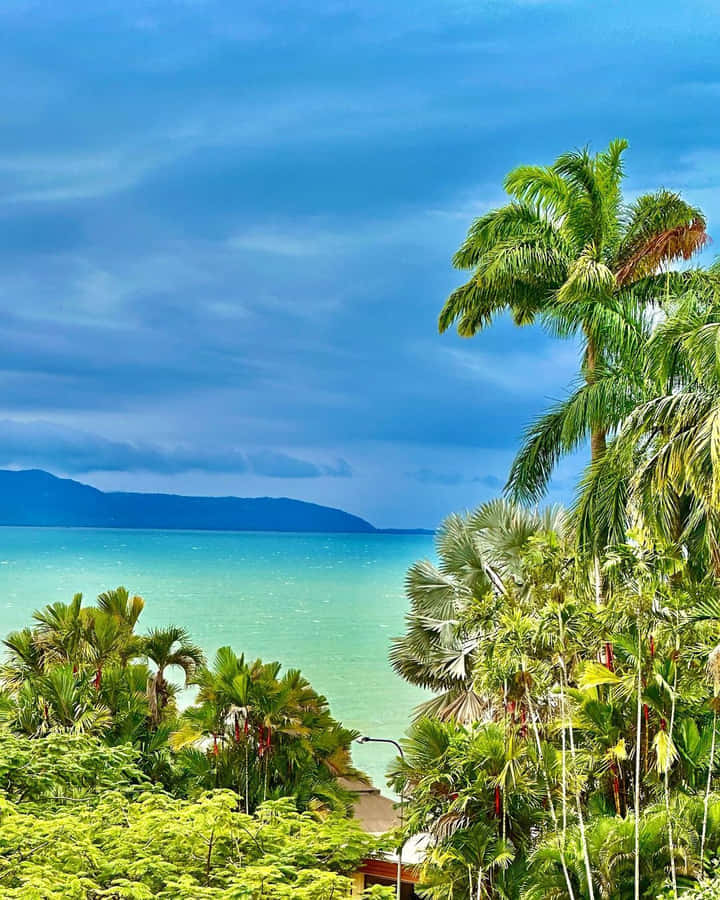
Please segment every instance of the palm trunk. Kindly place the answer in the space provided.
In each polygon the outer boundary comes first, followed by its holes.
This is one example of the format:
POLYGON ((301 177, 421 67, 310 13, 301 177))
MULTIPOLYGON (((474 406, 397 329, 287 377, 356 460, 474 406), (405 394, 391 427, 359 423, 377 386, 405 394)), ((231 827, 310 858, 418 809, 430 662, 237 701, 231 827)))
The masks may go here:
MULTIPOLYGON (((507 756, 508 715, 507 686, 507 679, 505 679, 503 685, 504 730, 503 731, 505 755, 507 756)), ((502 820, 501 831, 504 844, 506 840, 506 797, 507 791, 503 790, 502 801, 502 820)))
POLYGON ((596 554, 593 559, 594 577, 594 584, 596 608, 601 609, 603 605, 603 595, 604 591, 603 586, 603 581, 600 560, 598 555, 596 554))
POLYGON ((564 694, 561 686, 561 713, 563 720, 561 734, 562 776, 561 774, 562 784, 562 846, 563 854, 565 854, 567 834, 567 776, 566 753, 565 714, 564 694))
MULTIPOLYGON (((534 708, 527 685, 525 685, 525 691, 529 714, 538 752, 538 762, 542 768, 543 776, 545 783, 548 806, 551 816, 556 836, 558 836, 558 823, 549 780, 544 764, 544 759, 540 737, 537 726, 534 708)), ((561 863, 567 887, 570 900, 574 900, 574 894, 571 881, 567 867, 565 857, 565 850, 564 845, 561 848, 561 863)))
MULTIPOLYGON (((671 874, 671 878, 674 900, 678 900, 677 885, 677 877, 675 859, 674 840, 670 808, 669 789, 669 766, 665 768, 664 779, 665 804, 668 823, 668 837, 670 858, 671 874)), ((672 745, 673 738, 673 731, 676 705, 677 669, 677 654, 674 663, 675 666, 673 678, 673 692, 671 700, 671 712, 668 737, 672 745)), ((676 636, 676 652, 677 650, 677 638, 676 636)))
POLYGON ((640 625, 640 619, 638 615, 638 648, 637 671, 637 705, 636 728, 636 756, 634 802, 635 834, 634 887, 634 900, 640 900, 640 799, 641 749, 642 707, 642 664, 641 655, 642 651, 640 625))
POLYGON ((248 816, 250 811, 249 808, 249 742, 246 735, 245 742, 245 811, 248 816))
MULTIPOLYGON (((590 336, 586 329, 585 333, 587 342, 585 361, 586 377, 586 384, 592 384, 595 382, 598 363, 598 350, 594 338, 590 336)), ((591 461, 596 462, 605 452, 607 431, 603 428, 596 427, 591 430, 591 461)))
MULTIPOLYGON (((567 772, 566 749, 566 736, 565 729, 566 719, 565 700, 563 684, 564 657, 561 651, 559 662, 560 662, 560 676, 559 680, 560 690, 562 723, 561 732, 562 777, 562 850, 564 855, 566 850, 567 830, 567 772)), ((564 650, 564 631, 561 612, 558 609, 559 637, 562 650, 564 650)))
POLYGON ((158 719, 158 701, 157 692, 156 675, 152 675, 148 678, 147 687, 147 695, 150 718, 153 725, 157 725, 158 719))
POLYGON ((708 773, 704 801, 704 807, 700 854, 700 859, 701 875, 704 868, 705 840, 706 841, 709 800, 711 790, 716 744, 716 735, 717 711, 714 710, 712 726, 712 733, 710 755, 708 767, 708 773))
MULTIPOLYGON (((583 857, 585 866, 588 889, 589 900, 594 900, 594 891, 591 866, 587 844, 580 792, 578 787, 575 792, 576 805, 583 857)), ((573 728, 572 721, 568 718, 568 734, 570 746, 571 757, 574 766, 576 761, 576 754, 573 728)), ((561 671, 561 702, 564 711, 565 705, 565 695, 564 691, 565 679, 564 659, 561 671)))
MULTIPOLYGON (((585 360, 586 376, 586 383, 591 384, 596 380, 597 360, 598 353, 594 338, 590 336, 586 330, 587 347, 585 360)), ((597 462, 604 454, 606 450, 606 441, 607 433, 606 429, 596 427, 591 430, 590 441, 591 463, 597 462)), ((604 588, 599 558, 596 552, 594 559, 594 577, 596 605, 600 609, 603 604, 604 588)))

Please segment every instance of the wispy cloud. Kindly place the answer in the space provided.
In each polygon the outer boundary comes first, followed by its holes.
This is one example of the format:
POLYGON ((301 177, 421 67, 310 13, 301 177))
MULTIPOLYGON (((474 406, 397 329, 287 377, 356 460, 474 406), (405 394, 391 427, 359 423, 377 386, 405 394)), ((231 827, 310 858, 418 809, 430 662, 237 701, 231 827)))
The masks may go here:
POLYGON ((465 473, 454 471, 440 471, 428 468, 421 468, 406 473, 407 477, 424 484, 452 486, 464 484, 479 484, 496 489, 502 489, 504 482, 494 474, 475 475, 469 475, 465 473))

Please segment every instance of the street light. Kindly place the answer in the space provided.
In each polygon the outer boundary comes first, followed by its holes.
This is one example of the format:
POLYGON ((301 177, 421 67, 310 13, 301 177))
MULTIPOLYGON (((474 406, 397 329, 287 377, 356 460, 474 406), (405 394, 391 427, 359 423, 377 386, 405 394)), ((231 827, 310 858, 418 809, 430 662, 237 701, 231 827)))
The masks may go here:
MULTIPOLYGON (((396 900, 401 900, 402 848, 403 848, 402 835, 402 831, 404 823, 404 808, 405 804, 404 789, 404 780, 401 780, 400 793, 400 820, 401 842, 398 850, 397 873, 396 900)), ((361 736, 356 739, 358 744, 375 743, 383 743, 392 745, 396 748, 404 764, 405 758, 403 750, 400 744, 396 741, 392 739, 380 738, 374 738, 367 736, 361 736)))

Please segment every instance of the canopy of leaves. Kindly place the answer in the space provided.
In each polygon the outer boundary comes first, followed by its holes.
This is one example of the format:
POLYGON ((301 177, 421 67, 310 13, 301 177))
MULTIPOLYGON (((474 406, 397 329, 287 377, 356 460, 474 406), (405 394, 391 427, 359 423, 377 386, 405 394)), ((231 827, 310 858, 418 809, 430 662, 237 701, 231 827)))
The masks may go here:
POLYGON ((328 900, 349 895, 350 881, 346 876, 378 846, 353 820, 297 812, 291 799, 266 804, 252 817, 236 811, 236 797, 230 792, 216 791, 187 802, 157 790, 142 792, 131 798, 122 793, 103 792, 92 801, 61 804, 23 804, 1 799, 0 894, 30 900, 107 897, 126 900, 225 898, 294 898, 298 900, 328 900))

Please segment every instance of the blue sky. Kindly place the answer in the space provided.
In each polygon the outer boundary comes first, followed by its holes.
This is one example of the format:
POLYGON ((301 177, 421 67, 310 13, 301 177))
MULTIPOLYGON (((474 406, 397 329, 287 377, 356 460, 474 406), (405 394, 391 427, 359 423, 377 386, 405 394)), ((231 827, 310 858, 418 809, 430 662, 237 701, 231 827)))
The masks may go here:
MULTIPOLYGON (((502 321, 472 342, 436 333, 437 312, 459 277, 448 262, 472 218, 502 201, 501 182, 506 171, 521 162, 549 162, 561 151, 588 143, 599 148, 615 135, 629 138, 628 191, 675 187, 708 212, 711 233, 720 216, 720 6, 711 2, 572 2, 337 0, 333 2, 39 2, 6 0, 1 4, 0 129, 0 466, 39 466, 107 488, 296 497, 344 507, 382 526, 434 526, 443 515, 498 493, 524 425, 570 385, 577 363, 576 347, 502 321)), ((551 497, 569 499, 575 462, 560 469, 551 497)))

